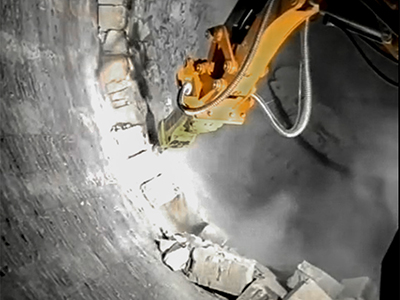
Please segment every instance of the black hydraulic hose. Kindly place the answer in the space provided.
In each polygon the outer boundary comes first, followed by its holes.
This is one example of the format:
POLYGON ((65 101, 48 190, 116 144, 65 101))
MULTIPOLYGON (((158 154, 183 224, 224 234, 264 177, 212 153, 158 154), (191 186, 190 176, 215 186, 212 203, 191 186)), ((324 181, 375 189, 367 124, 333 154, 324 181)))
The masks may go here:
POLYGON ((360 35, 359 38, 367 45, 378 54, 392 62, 396 64, 398 64, 398 60, 396 60, 393 56, 379 48, 379 47, 376 43, 371 40, 360 35))
MULTIPOLYGON (((398 18, 397 20, 389 19, 391 20, 386 20, 382 18, 382 13, 377 13, 378 10, 379 12, 379 5, 377 2, 369 0, 360 0, 361 3, 369 10, 374 14, 377 19, 389 29, 391 33, 398 37, 399 36, 398 31, 398 18)), ((393 14, 397 13, 390 10, 393 14)), ((386 13, 387 15, 388 11, 386 8, 386 13)))
POLYGON ((392 86, 398 88, 398 82, 390 78, 375 66, 371 60, 370 60, 362 49, 354 38, 352 34, 347 31, 346 29, 339 27, 346 35, 350 40, 367 64, 372 70, 375 74, 387 83, 392 86))

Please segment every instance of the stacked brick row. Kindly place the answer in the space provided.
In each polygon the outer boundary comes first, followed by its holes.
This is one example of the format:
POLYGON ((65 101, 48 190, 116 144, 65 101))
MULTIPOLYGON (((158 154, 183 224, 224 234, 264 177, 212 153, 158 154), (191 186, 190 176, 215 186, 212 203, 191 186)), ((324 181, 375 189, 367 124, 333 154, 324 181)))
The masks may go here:
POLYGON ((129 6, 128 1, 122 0, 99 0, 98 4, 98 24, 99 36, 101 44, 99 78, 101 90, 105 100, 110 104, 113 109, 112 117, 113 115, 114 124, 111 129, 114 134, 115 138, 121 149, 133 148, 123 155, 131 156, 143 151, 139 143, 133 143, 133 141, 147 138, 145 121, 146 123, 147 106, 143 98, 140 93, 139 88, 134 78, 134 67, 129 53, 127 33, 128 28, 129 6))
MULTIPOLYGON (((140 189, 143 196, 151 208, 146 212, 149 218, 154 217, 156 225, 164 232, 174 233, 182 231, 199 234, 219 243, 225 243, 227 238, 224 232, 219 228, 205 220, 204 215, 199 207, 191 207, 185 196, 174 183, 174 178, 166 178, 161 167, 163 158, 161 154, 157 153, 149 142, 146 127, 146 116, 148 112, 145 101, 140 93, 135 74, 133 59, 128 46, 129 42, 128 35, 130 20, 129 2, 121 0, 100 0, 98 4, 98 25, 101 50, 99 80, 104 99, 111 107, 110 114, 114 124, 110 127, 115 141, 121 169, 123 168, 125 176, 119 179, 119 183, 128 189, 132 187, 140 189)), ((144 28, 148 28, 142 24, 137 37, 139 41, 144 28)), ((136 37, 129 34, 131 39, 136 37)))

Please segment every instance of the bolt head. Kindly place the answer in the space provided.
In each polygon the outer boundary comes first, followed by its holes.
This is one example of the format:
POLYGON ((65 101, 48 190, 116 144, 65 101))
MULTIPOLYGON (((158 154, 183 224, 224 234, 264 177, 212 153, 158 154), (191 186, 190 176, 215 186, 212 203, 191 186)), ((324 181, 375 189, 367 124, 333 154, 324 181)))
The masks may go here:
POLYGON ((213 88, 215 89, 219 89, 220 88, 220 84, 219 80, 215 80, 213 83, 213 88))
POLYGON ((184 89, 183 92, 186 96, 190 95, 192 91, 193 87, 193 86, 190 82, 186 82, 183 86, 182 88, 184 89))

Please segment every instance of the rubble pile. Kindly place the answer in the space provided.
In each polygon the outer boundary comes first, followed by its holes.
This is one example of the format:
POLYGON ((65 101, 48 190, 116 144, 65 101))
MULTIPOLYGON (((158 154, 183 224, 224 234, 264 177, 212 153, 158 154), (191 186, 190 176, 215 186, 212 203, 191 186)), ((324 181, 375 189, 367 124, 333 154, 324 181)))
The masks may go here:
POLYGON ((212 290, 223 295, 230 295, 235 296, 242 300, 258 299, 280 299, 286 295, 286 291, 278 282, 275 276, 271 271, 254 260, 248 259, 241 256, 232 249, 201 238, 192 234, 181 233, 170 236, 161 238, 158 242, 163 262, 173 271, 182 271, 189 280, 198 285, 212 290), (266 295, 261 298, 260 295, 266 295))
POLYGON ((293 275, 286 282, 286 286, 282 286, 273 271, 254 260, 243 257, 227 246, 222 246, 192 234, 184 233, 179 233, 168 236, 164 236, 157 241, 163 262, 172 270, 182 272, 188 280, 198 285, 230 299, 245 300, 378 300, 377 289, 367 277, 363 277, 343 280, 339 282, 327 273, 305 261, 299 264, 293 275))

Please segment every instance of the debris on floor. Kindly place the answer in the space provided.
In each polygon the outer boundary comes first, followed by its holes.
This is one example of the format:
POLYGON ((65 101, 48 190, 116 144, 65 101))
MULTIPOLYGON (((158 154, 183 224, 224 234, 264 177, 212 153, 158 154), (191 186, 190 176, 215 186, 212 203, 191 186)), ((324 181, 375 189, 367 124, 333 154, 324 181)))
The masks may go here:
MULTIPOLYGON (((227 247, 218 245, 209 240, 205 240, 193 234, 181 233, 165 237, 158 241, 158 245, 161 252, 164 263, 174 270, 182 270, 189 280, 199 285, 226 295, 239 296, 246 289, 247 292, 240 299, 252 299, 247 294, 255 294, 251 291, 258 289, 265 290, 273 297, 277 298, 286 295, 286 290, 279 285, 274 274, 267 267, 256 268, 257 262, 241 256, 227 247), (245 288, 254 281, 252 288, 245 288)), ((264 298, 254 298, 254 300, 260 300, 264 298)))
POLYGON ((287 287, 281 284, 285 280, 280 279, 267 267, 252 259, 245 258, 226 245, 221 245, 193 234, 185 233, 165 234, 157 242, 161 255, 162 260, 172 271, 180 271, 192 282, 207 289, 221 296, 239 300, 378 300, 377 289, 369 278, 365 277, 341 280, 341 283, 320 269, 305 261, 298 265, 293 275, 286 281, 287 287))
POLYGON ((342 284, 341 284, 336 280, 328 274, 316 267, 305 261, 304 261, 298 265, 296 270, 292 277, 289 278, 287 282, 287 286, 293 290, 298 284, 307 280, 307 279, 311 279, 321 288, 333 299, 334 299, 342 292, 343 288, 342 284))

